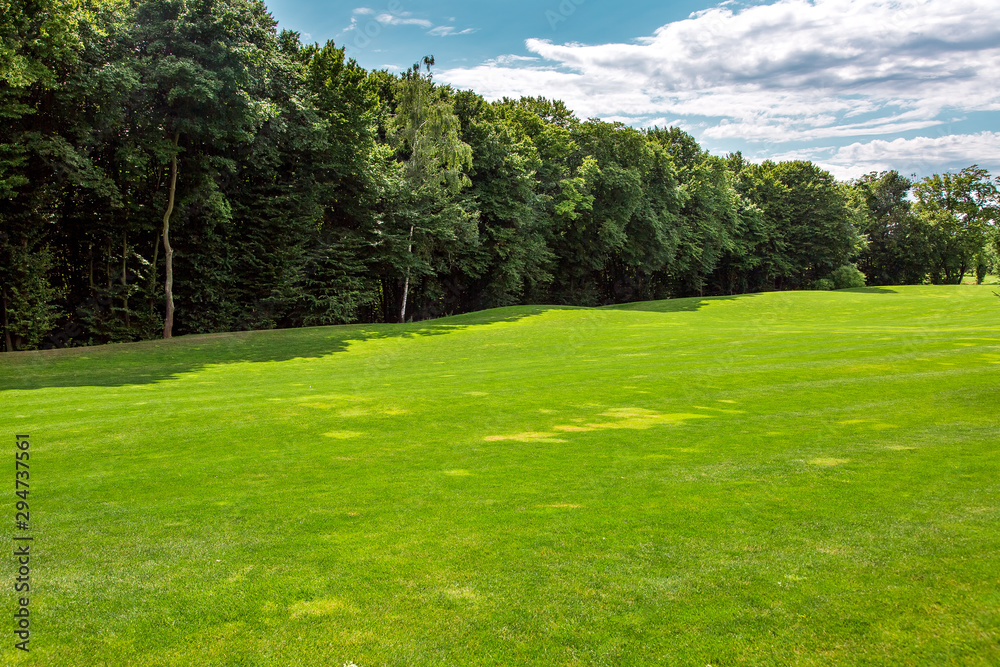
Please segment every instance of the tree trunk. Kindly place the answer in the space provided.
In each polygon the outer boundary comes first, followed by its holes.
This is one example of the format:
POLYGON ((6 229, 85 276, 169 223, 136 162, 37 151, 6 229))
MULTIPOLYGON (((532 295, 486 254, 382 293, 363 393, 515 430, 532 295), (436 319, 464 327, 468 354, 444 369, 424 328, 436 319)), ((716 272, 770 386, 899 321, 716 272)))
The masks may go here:
POLYGON ((157 280, 156 273, 158 258, 158 252, 161 239, 157 239, 154 243, 154 253, 152 262, 150 268, 148 283, 147 293, 149 296, 149 309, 151 314, 155 310, 154 303, 154 296, 157 280))
POLYGON ((174 151, 171 161, 171 179, 168 200, 168 205, 163 220, 163 243, 165 251, 166 274, 165 281, 166 310, 164 323, 163 338, 168 339, 172 337, 172 332, 174 313, 174 304, 172 291, 173 285, 173 277, 172 258, 173 252, 169 239, 169 222, 174 207, 177 178, 177 148, 179 140, 179 132, 175 132, 173 141, 174 151))
POLYGON ((400 316, 399 323, 405 323, 405 318, 407 302, 408 291, 409 285, 409 271, 407 271, 407 274, 404 280, 403 289, 403 296, 401 306, 400 316))
POLYGON ((8 299, 5 287, 2 291, 3 311, 3 322, 5 338, 5 350, 8 352, 13 352, 13 346, 9 328, 8 317, 8 299))
MULTIPOLYGON (((405 323, 406 308, 407 304, 410 274, 410 270, 408 267, 407 269, 404 281, 402 303, 400 313, 400 323, 405 323)), ((412 240, 414 229, 414 225, 410 225, 408 253, 412 256, 412 240)))
POLYGON ((123 287, 123 292, 122 296, 123 300, 123 308, 125 313, 126 327, 130 326, 130 317, 128 307, 127 271, 127 232, 123 232, 123 253, 122 260, 121 283, 123 287))

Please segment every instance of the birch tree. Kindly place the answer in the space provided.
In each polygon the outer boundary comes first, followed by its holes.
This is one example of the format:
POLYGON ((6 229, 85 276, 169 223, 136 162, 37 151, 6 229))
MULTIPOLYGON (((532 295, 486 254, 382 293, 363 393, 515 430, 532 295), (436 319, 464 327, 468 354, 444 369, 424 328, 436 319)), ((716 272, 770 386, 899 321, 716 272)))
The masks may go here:
POLYGON ((390 122, 390 139, 400 162, 392 228, 386 231, 406 250, 398 255, 398 267, 401 273, 402 289, 399 311, 399 322, 405 322, 412 279, 433 272, 432 256, 439 247, 476 233, 473 217, 463 209, 457 197, 460 191, 471 183, 464 171, 472 165, 472 150, 460 137, 460 119, 455 115, 449 89, 435 86, 430 75, 433 57, 429 56, 422 59, 427 71, 423 74, 419 64, 414 64, 398 81, 395 86, 396 112, 390 122))

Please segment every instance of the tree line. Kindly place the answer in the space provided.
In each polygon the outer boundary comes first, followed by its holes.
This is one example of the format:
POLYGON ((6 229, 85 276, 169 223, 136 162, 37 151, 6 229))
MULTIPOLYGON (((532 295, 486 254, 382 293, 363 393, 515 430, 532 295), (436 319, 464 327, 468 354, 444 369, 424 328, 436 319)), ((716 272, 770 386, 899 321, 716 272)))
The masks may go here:
POLYGON ((1000 181, 978 167, 912 181, 893 170, 844 183, 807 161, 750 163, 739 154, 715 157, 679 128, 637 129, 596 119, 580 120, 561 102, 540 97, 494 101, 433 82, 431 56, 401 74, 363 69, 334 44, 304 44, 296 32, 280 31, 263 3, 255 0, 0 0, 0 324, 4 350, 132 341, 179 334, 366 322, 400 322, 523 303, 594 305, 683 296, 931 282, 956 283, 971 271, 981 278, 995 268, 1000 181))

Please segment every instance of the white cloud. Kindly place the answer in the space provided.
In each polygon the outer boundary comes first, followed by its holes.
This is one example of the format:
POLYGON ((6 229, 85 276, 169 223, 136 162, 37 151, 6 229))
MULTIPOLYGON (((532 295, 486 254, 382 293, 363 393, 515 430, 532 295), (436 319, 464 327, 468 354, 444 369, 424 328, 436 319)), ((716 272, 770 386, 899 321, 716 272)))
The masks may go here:
POLYGON ((390 11, 379 13, 369 7, 359 7, 352 10, 352 16, 349 24, 338 35, 344 35, 355 30, 357 35, 354 45, 360 48, 366 48, 372 40, 380 35, 384 26, 414 26, 427 30, 427 34, 432 36, 443 37, 457 36, 471 34, 478 31, 474 28, 459 29, 450 25, 435 26, 431 20, 413 17, 412 12, 402 11, 394 13, 390 11))
POLYGON ((595 45, 557 44, 541 39, 526 40, 527 49, 543 61, 532 63, 498 59, 470 68, 455 68, 438 73, 439 80, 482 93, 490 99, 542 94, 563 100, 582 117, 626 118, 639 124, 666 117, 700 117, 711 121, 701 135, 711 138, 777 142, 870 136, 920 130, 947 121, 947 114, 1000 110, 1000 3, 995 0, 779 0, 771 4, 746 7, 722 6, 696 13, 688 19, 662 26, 651 36, 631 42, 595 45))
POLYGON ((414 25, 426 28, 430 28, 434 25, 429 20, 409 17, 407 13, 399 14, 382 13, 375 17, 375 20, 386 25, 414 25))
POLYGON ((977 164, 994 172, 1000 171, 1000 133, 987 131, 975 134, 949 135, 934 138, 922 137, 911 139, 897 139, 892 141, 876 140, 866 144, 856 143, 840 148, 830 161, 832 166, 839 170, 858 170, 860 165, 866 168, 859 173, 895 168, 904 173, 914 173, 923 176, 942 169, 957 169, 977 164))
POLYGON ((995 172, 1000 171, 1000 132, 986 131, 974 134, 953 134, 934 137, 918 137, 907 139, 884 140, 880 139, 862 143, 858 142, 845 146, 792 151, 772 156, 776 160, 804 159, 813 161, 843 180, 858 177, 869 172, 895 169, 906 175, 913 173, 922 176, 949 169, 959 169, 975 164, 995 172))
POLYGON ((460 31, 452 26, 443 26, 445 25, 435 27, 429 30, 428 34, 434 36, 443 36, 441 37, 449 36, 464 35, 476 32, 476 29, 472 28, 467 28, 460 31))
POLYGON ((536 62, 540 59, 536 57, 507 54, 485 62, 488 65, 496 65, 505 66, 515 64, 521 62, 536 62))

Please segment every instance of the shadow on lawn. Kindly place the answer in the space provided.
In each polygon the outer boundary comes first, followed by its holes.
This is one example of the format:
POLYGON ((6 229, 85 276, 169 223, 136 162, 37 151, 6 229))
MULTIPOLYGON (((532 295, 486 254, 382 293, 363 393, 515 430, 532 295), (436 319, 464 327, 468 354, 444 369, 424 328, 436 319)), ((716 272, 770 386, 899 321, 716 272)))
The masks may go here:
POLYGON ((701 297, 693 297, 610 305, 602 308, 610 310, 622 310, 669 313, 674 312, 692 312, 700 309, 712 302, 725 301, 732 301, 757 297, 757 293, 723 296, 701 297))
POLYGON ((888 287, 864 287, 862 288, 853 288, 841 290, 840 291, 849 293, 872 294, 899 294, 899 291, 888 287))
POLYGON ((299 358, 318 358, 345 351, 350 343, 387 338, 413 338, 448 334, 475 326, 517 321, 560 306, 539 306, 535 307, 503 308, 411 324, 374 324, 181 336, 168 341, 159 340, 136 343, 0 354, 0 393, 6 390, 28 390, 56 387, 113 386, 149 384, 165 380, 175 375, 198 370, 211 365, 244 362, 261 363, 286 361, 299 358))
MULTIPOLYGON (((693 297, 610 305, 602 308, 612 310, 625 310, 668 313, 673 312, 690 312, 699 310, 713 302, 742 300, 755 298, 768 292, 760 292, 725 296, 693 297)), ((899 291, 888 287, 864 287, 838 290, 838 292, 865 294, 899 294, 899 291)))

